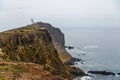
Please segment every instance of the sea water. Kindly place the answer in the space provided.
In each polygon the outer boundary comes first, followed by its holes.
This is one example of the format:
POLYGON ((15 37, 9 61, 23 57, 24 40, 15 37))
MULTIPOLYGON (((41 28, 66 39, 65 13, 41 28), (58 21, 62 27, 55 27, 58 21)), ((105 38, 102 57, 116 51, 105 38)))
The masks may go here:
MULTIPOLYGON (((65 33, 65 38, 67 47, 68 46, 72 46, 75 48, 73 49, 68 50, 70 54, 74 57, 84 60, 84 62, 83 63, 79 62, 78 63, 77 61, 75 66, 80 68, 84 70, 85 72, 93 70, 94 71, 108 71, 116 73, 120 73, 120 28, 108 27, 88 27, 82 28, 84 27, 75 28, 71 28, 67 27, 69 28, 62 28, 63 33, 65 33)), ((116 76, 109 75, 111 76, 98 75, 93 75, 96 77, 83 77, 79 80, 120 80, 120 76, 116 75, 116 76)), ((78 79, 79 78, 75 79, 78 80, 78 79)))

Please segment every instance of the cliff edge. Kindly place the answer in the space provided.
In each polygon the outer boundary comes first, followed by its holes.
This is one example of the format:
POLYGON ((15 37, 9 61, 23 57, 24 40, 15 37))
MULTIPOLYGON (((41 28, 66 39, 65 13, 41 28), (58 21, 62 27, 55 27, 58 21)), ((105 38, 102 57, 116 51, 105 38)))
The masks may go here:
POLYGON ((47 29, 52 39, 52 41, 59 54, 59 56, 63 63, 70 62, 68 61, 72 60, 72 56, 65 50, 65 37, 63 32, 58 28, 56 28, 50 24, 48 23, 38 22, 33 25, 36 26, 40 28, 44 28, 47 29))

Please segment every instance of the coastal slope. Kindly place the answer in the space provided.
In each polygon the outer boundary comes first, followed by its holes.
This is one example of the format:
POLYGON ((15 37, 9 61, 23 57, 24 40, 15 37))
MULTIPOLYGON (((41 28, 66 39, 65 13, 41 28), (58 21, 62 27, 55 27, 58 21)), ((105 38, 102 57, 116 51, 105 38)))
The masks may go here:
POLYGON ((56 49, 57 49, 59 56, 63 63, 70 62, 68 61, 72 60, 72 56, 66 51, 65 46, 65 38, 64 34, 60 29, 55 27, 48 23, 40 22, 36 22, 38 23, 34 23, 34 27, 35 26, 39 28, 43 28, 47 29, 52 39, 52 42, 56 49))
MULTIPOLYGON (((49 73, 53 75, 59 76, 61 80, 64 78, 71 80, 72 79, 79 75, 83 75, 85 73, 81 70, 76 68, 71 67, 68 65, 64 65, 60 57, 59 52, 55 47, 54 42, 51 37, 50 33, 49 32, 46 28, 42 27, 37 23, 29 25, 23 27, 11 30, 10 30, 3 32, 0 33, 0 62, 9 62, 16 63, 14 62, 21 63, 19 62, 29 63, 33 63, 37 65, 39 65, 43 67, 43 71, 51 72, 49 73)), ((61 46, 62 46, 65 44, 63 43, 61 46)), ((14 69, 13 66, 12 68, 14 69)), ((1 64, 0 66, 1 68, 1 64)), ((30 66, 32 66, 31 64, 30 66)), ((1 73, 3 73, 2 71, 1 73)))

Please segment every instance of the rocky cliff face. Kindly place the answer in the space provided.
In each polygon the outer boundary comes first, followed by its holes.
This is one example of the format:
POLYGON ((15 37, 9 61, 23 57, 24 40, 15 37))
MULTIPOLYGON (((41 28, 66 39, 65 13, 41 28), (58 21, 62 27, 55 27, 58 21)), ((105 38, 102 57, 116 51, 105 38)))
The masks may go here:
MULTIPOLYGON (((0 33, 0 61, 8 61, 12 62, 16 61, 21 62, 30 62, 35 63, 40 65, 51 74, 54 74, 58 76, 66 78, 70 80, 74 78, 79 75, 83 75, 84 73, 83 71, 79 69, 73 68, 68 65, 62 64, 64 63, 60 60, 65 58, 66 60, 66 61, 72 57, 66 52, 66 51, 64 48, 64 36, 62 32, 58 29, 54 28, 50 25, 45 23, 36 23, 34 24, 25 26, 20 28, 7 31, 3 32, 0 33), (61 41, 59 41, 59 38, 62 38, 61 41), (54 35, 53 37, 52 35, 53 33, 54 35), (51 29, 48 29, 49 27, 51 29), (62 57, 59 56, 63 55, 62 56, 62 57), (57 30, 59 31, 54 31, 57 30), (46 27, 44 27, 45 25, 46 27), (47 26, 48 28, 46 28, 47 26), (50 37, 52 36, 52 38, 50 37), (53 39, 55 40, 52 40, 53 39)), ((62 80, 62 78, 60 79, 62 80)))
POLYGON ((47 30, 45 29, 39 28, 32 26, 31 25, 28 29, 28 27, 14 30, 4 32, 0 34, 0 46, 1 52, 8 56, 9 59, 15 61, 17 61, 32 62, 43 65, 45 69, 53 73, 58 74, 62 73, 64 69, 64 67, 60 59, 59 58, 57 50, 55 49, 52 43, 52 40, 47 30))
POLYGON ((58 28, 53 27, 52 25, 48 23, 38 22, 34 24, 34 25, 38 27, 47 29, 53 41, 52 41, 59 54, 59 56, 63 63, 66 62, 70 61, 72 58, 72 56, 66 51, 64 45, 65 47, 65 41, 64 37, 65 39, 64 35, 60 29, 58 28))
POLYGON ((55 44, 59 44, 59 45, 64 47, 65 43, 64 35, 59 28, 56 28, 54 27, 50 24, 49 23, 37 22, 36 25, 40 26, 38 27, 46 28, 50 34, 53 40, 54 45, 55 44))

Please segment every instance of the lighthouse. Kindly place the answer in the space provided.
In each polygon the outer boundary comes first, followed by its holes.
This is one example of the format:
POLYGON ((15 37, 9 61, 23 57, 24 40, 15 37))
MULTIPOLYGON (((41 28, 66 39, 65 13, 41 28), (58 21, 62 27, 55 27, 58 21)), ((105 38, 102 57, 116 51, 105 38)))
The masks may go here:
POLYGON ((36 23, 34 21, 32 17, 31 19, 31 23, 34 24, 36 23))

